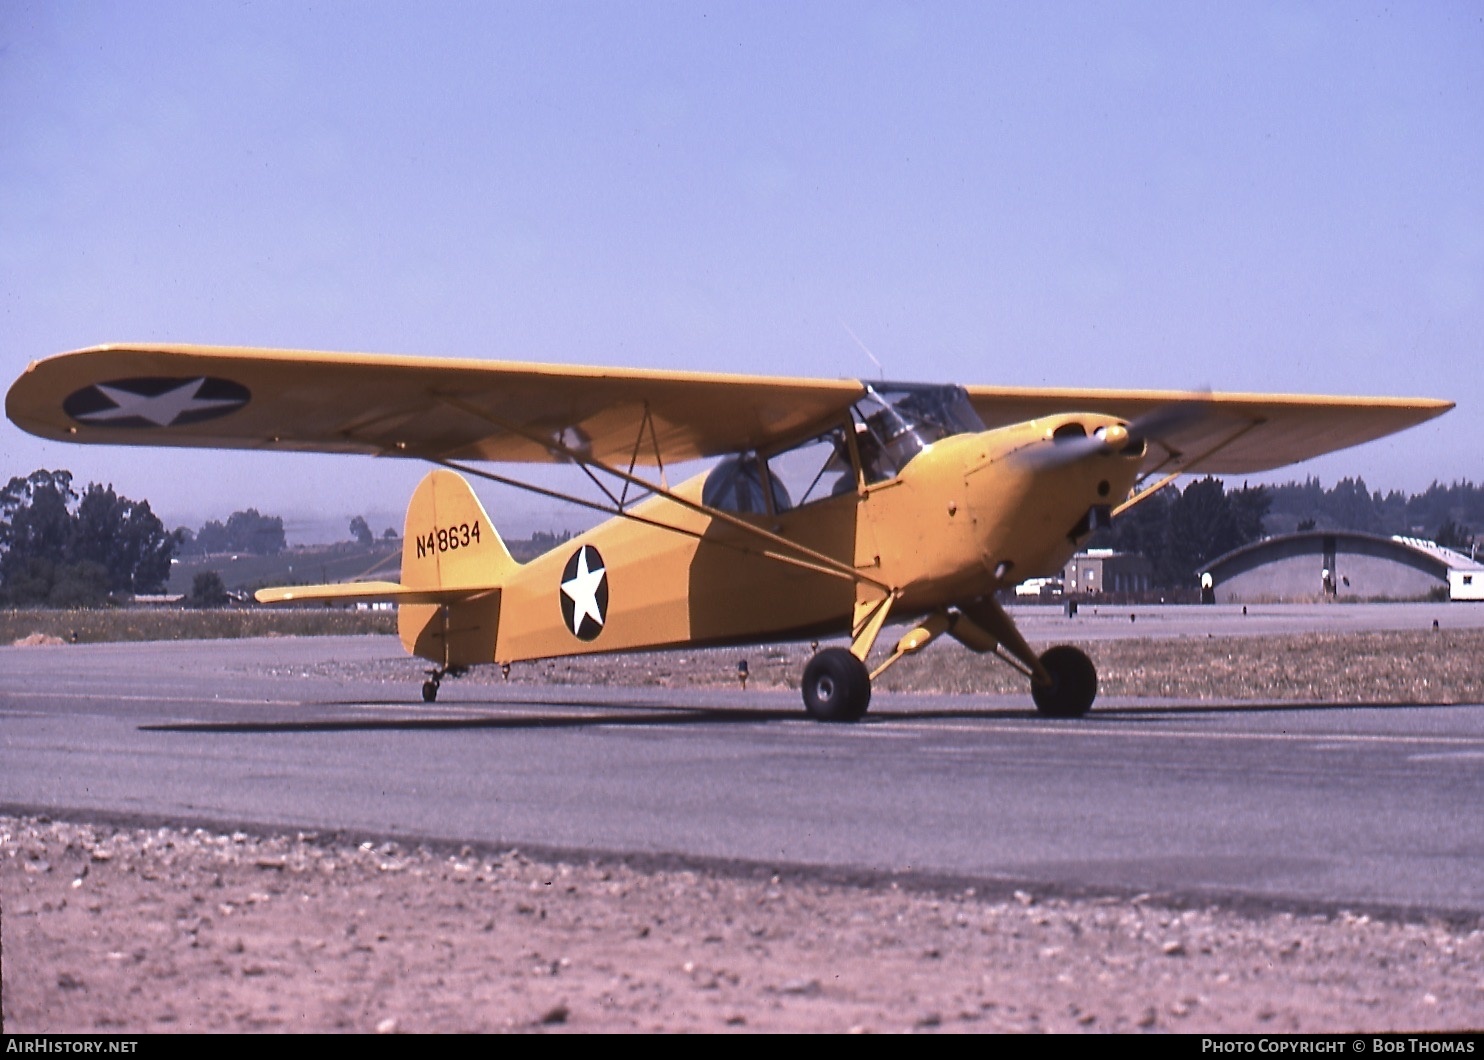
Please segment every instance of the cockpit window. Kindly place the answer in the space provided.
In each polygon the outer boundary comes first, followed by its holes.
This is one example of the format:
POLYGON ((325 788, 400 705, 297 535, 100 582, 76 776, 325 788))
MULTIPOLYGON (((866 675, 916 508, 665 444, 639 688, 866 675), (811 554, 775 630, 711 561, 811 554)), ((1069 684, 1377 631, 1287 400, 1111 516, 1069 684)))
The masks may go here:
MULTIPOLYGON (((791 498, 795 506, 800 506, 855 490, 856 476, 843 426, 770 456, 766 462, 770 475, 781 481, 782 495, 791 498)), ((775 485, 775 498, 780 496, 779 487, 775 485)))
MULTIPOLYGON (((747 514, 766 514, 769 510, 762 481, 760 461, 755 454, 746 453, 723 459, 709 473, 703 486, 702 504, 724 511, 747 514)), ((776 477, 769 473, 768 479, 773 493, 773 511, 782 511, 791 507, 787 492, 776 477)))
POLYGON ((865 481, 868 485, 893 478, 919 453, 941 439, 956 434, 981 432, 986 429, 962 387, 885 384, 867 388, 866 396, 854 405, 850 425, 838 427, 762 459, 752 451, 722 459, 709 473, 702 488, 702 502, 709 507, 740 514, 776 514, 855 490, 857 479, 851 452, 851 431, 865 481))
POLYGON ((857 436, 868 481, 878 481, 899 473, 920 452, 942 438, 957 434, 981 432, 986 429, 963 388, 956 386, 918 386, 898 384, 883 384, 878 387, 868 387, 866 396, 854 405, 854 413, 866 429, 857 436))

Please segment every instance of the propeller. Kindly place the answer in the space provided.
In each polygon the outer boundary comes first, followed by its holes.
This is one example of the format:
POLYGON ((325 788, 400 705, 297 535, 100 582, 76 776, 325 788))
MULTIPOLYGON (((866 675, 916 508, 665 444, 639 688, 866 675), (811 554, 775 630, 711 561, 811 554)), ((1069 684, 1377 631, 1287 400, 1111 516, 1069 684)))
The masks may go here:
POLYGON ((1175 431, 1199 420, 1206 414, 1206 402, 1201 399, 1188 399, 1160 406, 1129 424, 1128 429, 1130 438, 1143 442, 1160 441, 1175 431))
POLYGON ((1049 444, 1037 443, 1020 450, 1016 455, 1038 471, 1064 466, 1098 454, 1114 455, 1119 453, 1140 454, 1149 441, 1159 442, 1178 429, 1199 419, 1203 414, 1203 401, 1187 400, 1160 406, 1125 424, 1115 424, 1099 427, 1089 435, 1081 425, 1071 421, 1054 431, 1049 444))

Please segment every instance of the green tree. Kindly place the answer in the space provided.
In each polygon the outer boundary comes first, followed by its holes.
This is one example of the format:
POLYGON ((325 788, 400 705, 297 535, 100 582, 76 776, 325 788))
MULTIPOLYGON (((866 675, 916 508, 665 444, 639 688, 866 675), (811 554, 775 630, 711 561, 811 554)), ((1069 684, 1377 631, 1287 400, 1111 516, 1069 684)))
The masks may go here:
POLYGON ((1325 507, 1331 523, 1336 528, 1377 534, 1381 529, 1376 500, 1369 492, 1362 477, 1341 479, 1327 496, 1325 507))
POLYGON ((1157 577, 1167 588, 1194 584, 1199 572, 1217 557, 1260 538, 1270 502, 1263 487, 1241 489, 1228 495, 1219 479, 1208 477, 1189 484, 1181 495, 1171 503, 1165 553, 1156 564, 1157 577))
POLYGON ((180 543, 176 535, 166 532, 162 523, 152 512, 147 501, 137 502, 117 495, 112 486, 90 485, 83 493, 74 518, 73 559, 92 562, 105 569, 108 592, 133 594, 162 592, 170 572, 170 562, 180 543))
POLYGON ((71 486, 71 473, 64 470, 51 471, 39 470, 24 478, 14 477, 0 493, 0 592, 7 603, 24 605, 48 602, 57 583, 59 572, 67 565, 72 536, 70 505, 78 498, 71 486))
POLYGON ((353 539, 362 546, 368 546, 374 543, 374 536, 364 516, 358 515, 350 520, 349 529, 353 539))
POLYGON ((229 518, 226 525, 227 537, 232 550, 246 552, 258 555, 276 555, 285 548, 286 541, 281 517, 261 515, 255 508, 234 513, 229 518))
POLYGON ((259 555, 276 555, 287 546, 281 517, 261 515, 255 508, 232 513, 225 524, 215 520, 208 521, 194 537, 194 551, 208 555, 232 552, 259 555))
POLYGON ((0 572, 8 574, 15 566, 37 560, 59 563, 65 560, 71 541, 71 520, 70 505, 77 500, 77 494, 71 487, 71 472, 63 470, 51 471, 39 470, 24 478, 14 477, 0 493, 0 548, 5 551, 0 560, 0 572))
POLYGON ((1462 552, 1469 552, 1474 543, 1474 536, 1468 527, 1459 524, 1451 519, 1447 519, 1438 528, 1432 536, 1433 541, 1439 545, 1462 552))
POLYGON ((1230 544, 1226 551, 1257 541, 1263 537, 1266 520, 1272 505, 1272 498, 1265 486, 1250 487, 1244 484, 1243 488, 1226 493, 1231 515, 1230 544))
POLYGON ((219 573, 215 571, 204 571, 196 574, 193 579, 192 588, 185 600, 187 606, 197 608, 211 608, 224 606, 229 599, 224 583, 219 573))
POLYGON ((55 606, 89 606, 104 602, 110 595, 159 591, 168 577, 170 561, 178 542, 144 503, 118 496, 112 488, 91 484, 81 496, 72 488, 70 471, 40 471, 23 478, 13 478, 0 494, 0 595, 11 604, 49 604, 55 606))
POLYGON ((60 608, 84 608, 101 606, 109 600, 108 584, 109 576, 106 568, 93 561, 83 560, 59 565, 55 568, 53 579, 44 602, 50 606, 60 608))
POLYGON ((1143 555, 1154 563, 1165 549, 1166 527, 1169 517, 1170 491, 1159 491, 1141 499, 1125 513, 1117 518, 1110 529, 1103 531, 1090 543, 1090 547, 1106 547, 1121 552, 1143 555))
POLYGON ((1243 487, 1228 493, 1220 480, 1209 477, 1188 484, 1183 492, 1173 487, 1142 499, 1089 543, 1095 547, 1105 547, 1146 556, 1153 566, 1155 583, 1165 589, 1191 586, 1200 570, 1217 556, 1261 538, 1271 499, 1265 487, 1243 487))

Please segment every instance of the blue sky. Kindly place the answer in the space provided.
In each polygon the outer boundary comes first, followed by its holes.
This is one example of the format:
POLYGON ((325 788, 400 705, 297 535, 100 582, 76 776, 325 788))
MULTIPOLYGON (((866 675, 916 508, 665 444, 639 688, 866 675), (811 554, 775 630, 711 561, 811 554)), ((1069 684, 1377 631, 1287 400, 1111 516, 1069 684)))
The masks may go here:
MULTIPOLYGON (((876 375, 855 333, 895 378, 1034 385, 1147 386, 1438 396, 1460 406, 1435 424, 1275 476, 1362 474, 1373 488, 1421 489, 1434 479, 1484 479, 1478 367, 1484 336, 1484 8, 1477 3, 1371 4, 704 2, 109 3, 4 1, 0 6, 0 372, 7 387, 31 358, 106 341, 202 342, 826 376, 876 375)), ((171 526, 253 507, 287 516, 292 540, 360 514, 393 526, 422 468, 389 461, 63 446, 35 439, 0 423, 1 474, 58 466, 151 502, 171 526)), ((561 521, 547 502, 483 490, 497 523, 520 534, 561 521)))

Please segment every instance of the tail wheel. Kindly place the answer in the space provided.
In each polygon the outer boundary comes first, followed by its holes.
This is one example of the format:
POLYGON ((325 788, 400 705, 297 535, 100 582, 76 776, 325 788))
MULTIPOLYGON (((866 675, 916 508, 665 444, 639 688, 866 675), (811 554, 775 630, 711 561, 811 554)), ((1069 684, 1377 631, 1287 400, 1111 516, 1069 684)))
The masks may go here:
POLYGON ((1085 653, 1075 647, 1064 645, 1050 648, 1038 658, 1052 679, 1050 685, 1032 684, 1032 695, 1038 711, 1045 716, 1061 718, 1081 717, 1087 713, 1097 695, 1097 674, 1095 665, 1085 653))
POLYGON ((430 703, 435 701, 439 690, 440 684, 436 679, 431 679, 424 682, 422 689, 422 696, 424 701, 430 703))
POLYGON ((813 656, 804 669, 802 693, 807 713, 816 720, 834 722, 857 721, 867 713, 871 695, 870 677, 864 663, 845 648, 828 648, 813 656))

